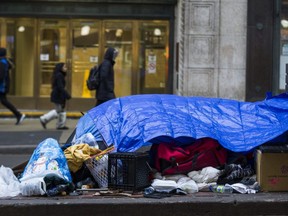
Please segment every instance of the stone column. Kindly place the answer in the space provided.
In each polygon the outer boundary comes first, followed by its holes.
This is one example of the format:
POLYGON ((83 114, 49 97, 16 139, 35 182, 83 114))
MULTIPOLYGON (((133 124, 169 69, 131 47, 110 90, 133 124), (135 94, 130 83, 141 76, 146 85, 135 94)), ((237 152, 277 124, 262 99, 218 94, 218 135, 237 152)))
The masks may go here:
POLYGON ((246 40, 246 36, 247 26, 246 22, 247 16, 247 0, 232 1, 230 0, 179 0, 176 10, 176 28, 175 41, 179 46, 178 59, 179 64, 176 73, 177 82, 175 92, 180 95, 195 96, 221 97, 239 99, 244 99, 245 95, 246 40))

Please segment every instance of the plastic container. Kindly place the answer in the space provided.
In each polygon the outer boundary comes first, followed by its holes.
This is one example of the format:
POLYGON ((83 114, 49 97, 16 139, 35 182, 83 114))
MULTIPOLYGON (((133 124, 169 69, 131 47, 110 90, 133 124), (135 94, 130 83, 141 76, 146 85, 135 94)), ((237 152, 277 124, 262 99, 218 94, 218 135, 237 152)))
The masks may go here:
POLYGON ((149 160, 149 154, 141 152, 127 152, 123 153, 113 153, 109 154, 108 163, 108 188, 115 189, 120 189, 132 191, 142 190, 144 188, 150 186, 150 181, 149 177, 150 171, 148 164, 149 160))
POLYGON ((210 191, 217 193, 233 193, 233 188, 229 186, 221 185, 211 185, 209 188, 210 191))
POLYGON ((108 184, 108 176, 107 178, 108 172, 108 155, 104 155, 98 158, 91 158, 85 161, 85 164, 90 171, 93 177, 98 184, 100 188, 107 188, 108 184))
POLYGON ((150 194, 151 194, 155 192, 155 191, 154 187, 150 186, 144 189, 144 194, 147 194, 145 195, 150 194))

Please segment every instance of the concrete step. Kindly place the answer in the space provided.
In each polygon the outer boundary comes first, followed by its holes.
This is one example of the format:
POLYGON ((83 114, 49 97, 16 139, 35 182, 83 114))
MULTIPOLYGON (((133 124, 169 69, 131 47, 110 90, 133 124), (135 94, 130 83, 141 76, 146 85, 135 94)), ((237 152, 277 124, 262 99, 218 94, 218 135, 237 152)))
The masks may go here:
POLYGON ((0 207, 2 215, 9 216, 29 216, 34 214, 44 216, 80 216, 88 215, 115 216, 145 216, 149 215, 166 216, 207 215, 216 216, 231 215, 235 216, 252 215, 287 215, 288 209, 288 198, 287 193, 269 193, 247 194, 221 194, 209 192, 200 192, 195 194, 176 196, 161 199, 145 198, 141 195, 132 197, 110 196, 96 196, 92 193, 79 196, 36 197, 15 197, 7 199, 1 199, 0 207))

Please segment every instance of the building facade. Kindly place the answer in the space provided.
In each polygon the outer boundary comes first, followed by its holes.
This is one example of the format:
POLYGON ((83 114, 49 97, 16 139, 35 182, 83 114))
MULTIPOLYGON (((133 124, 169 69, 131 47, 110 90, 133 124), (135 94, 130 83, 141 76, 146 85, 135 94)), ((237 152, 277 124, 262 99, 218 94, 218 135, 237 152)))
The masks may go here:
POLYGON ((178 1, 178 14, 183 17, 177 20, 179 33, 176 37, 176 44, 179 44, 180 55, 179 56, 179 67, 178 74, 179 80, 177 92, 182 95, 197 95, 215 97, 231 98, 241 100, 245 99, 246 54, 247 8, 247 0, 234 1, 228 0, 204 0, 200 1, 194 0, 178 1))
POLYGON ((155 1, 149 0, 83 0, 79 1, 63 0, 2 0, 0 6, 0 45, 7 48, 9 57, 15 62, 15 67, 11 72, 12 87, 8 98, 21 109, 45 110, 52 107, 49 97, 51 89, 50 80, 55 62, 66 62, 68 66, 67 87, 73 98, 67 103, 67 109, 73 111, 86 111, 95 105, 95 92, 87 90, 85 83, 90 69, 93 65, 101 63, 106 48, 110 46, 116 47, 121 51, 115 65, 115 90, 117 97, 136 94, 174 94, 190 96, 218 97, 250 101, 263 99, 267 91, 278 93, 285 90, 285 73, 283 69, 286 59, 285 40, 281 41, 285 32, 280 25, 282 15, 286 4, 286 0, 162 0, 155 1))

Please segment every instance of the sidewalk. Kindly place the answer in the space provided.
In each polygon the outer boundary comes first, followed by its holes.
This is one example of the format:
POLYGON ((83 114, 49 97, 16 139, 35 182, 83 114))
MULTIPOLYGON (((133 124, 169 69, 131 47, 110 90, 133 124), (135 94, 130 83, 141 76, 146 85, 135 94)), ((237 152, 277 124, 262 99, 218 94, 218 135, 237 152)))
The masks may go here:
POLYGON ((33 148, 39 144, 39 141, 42 141, 42 139, 49 138, 51 137, 57 139, 60 144, 65 143, 75 128, 79 118, 67 118, 66 125, 70 128, 67 130, 56 130, 56 119, 47 124, 47 129, 43 129, 42 125, 40 123, 39 118, 32 118, 26 117, 23 122, 19 125, 15 125, 15 118, 8 117, 6 118, 0 118, 0 137, 1 135, 0 144, 0 154, 3 150, 8 151, 16 147, 14 153, 17 153, 17 148, 19 151, 19 153, 25 153, 21 150, 31 147, 33 148))
POLYGON ((26 117, 23 122, 19 125, 15 125, 16 120, 13 117, 1 115, 0 120, 0 165, 12 168, 17 165, 29 159, 38 144, 44 140, 48 138, 53 138, 57 140, 60 144, 64 144, 72 133, 75 128, 79 118, 74 117, 67 118, 66 125, 70 128, 67 130, 56 130, 56 120, 51 121, 48 125, 45 131, 39 121, 39 117, 34 115, 35 116, 26 117))

